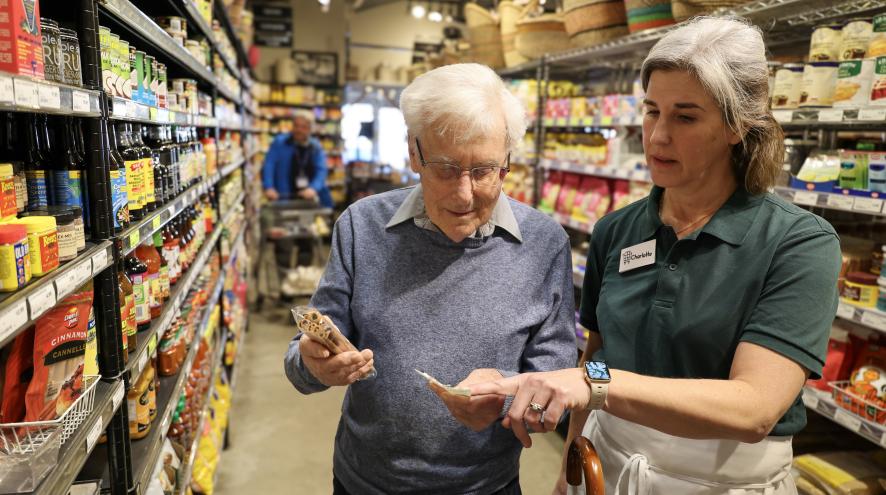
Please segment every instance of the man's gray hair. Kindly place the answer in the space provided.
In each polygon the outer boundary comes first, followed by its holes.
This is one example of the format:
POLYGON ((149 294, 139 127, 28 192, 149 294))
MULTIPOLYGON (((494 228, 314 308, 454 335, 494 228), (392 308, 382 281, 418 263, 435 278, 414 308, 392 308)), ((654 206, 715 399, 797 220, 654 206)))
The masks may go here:
POLYGON ((432 133, 461 145, 473 143, 488 136, 490 132, 504 124, 508 149, 512 151, 523 139, 527 125, 526 111, 519 99, 510 92, 496 73, 488 67, 480 64, 469 63, 448 65, 430 71, 416 78, 401 94, 400 105, 410 138, 426 136, 432 133))
POLYGON ((764 43, 760 29, 742 20, 731 18, 698 17, 664 36, 650 51, 642 66, 641 77, 644 90, 647 90, 652 73, 657 70, 686 70, 695 77, 719 106, 726 124, 742 138, 742 142, 733 148, 732 162, 739 183, 752 193, 757 194, 764 192, 774 184, 783 158, 783 132, 772 116, 768 100, 768 70, 764 43))
POLYGON ((315 117, 313 112, 309 110, 305 109, 298 109, 294 111, 292 119, 293 121, 300 118, 308 122, 312 130, 315 125, 315 117))

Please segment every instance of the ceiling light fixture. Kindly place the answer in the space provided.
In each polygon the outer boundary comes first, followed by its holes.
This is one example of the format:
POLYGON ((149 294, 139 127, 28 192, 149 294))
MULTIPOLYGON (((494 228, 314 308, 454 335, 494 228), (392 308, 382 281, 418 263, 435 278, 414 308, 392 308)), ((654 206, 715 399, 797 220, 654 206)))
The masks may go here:
POLYGON ((436 10, 433 10, 428 13, 427 19, 432 22, 441 22, 443 21, 443 17, 442 13, 436 10))
POLYGON ((411 14, 414 18, 419 19, 424 18, 426 13, 426 9, 422 4, 417 4, 412 6, 411 10, 411 14))

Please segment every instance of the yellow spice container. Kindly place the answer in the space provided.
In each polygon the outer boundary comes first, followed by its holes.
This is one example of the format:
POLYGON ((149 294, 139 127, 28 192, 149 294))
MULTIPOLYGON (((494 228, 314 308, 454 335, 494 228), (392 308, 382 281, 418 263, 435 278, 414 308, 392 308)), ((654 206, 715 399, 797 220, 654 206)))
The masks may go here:
POLYGON ((8 223, 24 225, 27 230, 32 276, 42 276, 59 267, 58 240, 56 222, 54 217, 44 216, 29 216, 14 220, 8 223))

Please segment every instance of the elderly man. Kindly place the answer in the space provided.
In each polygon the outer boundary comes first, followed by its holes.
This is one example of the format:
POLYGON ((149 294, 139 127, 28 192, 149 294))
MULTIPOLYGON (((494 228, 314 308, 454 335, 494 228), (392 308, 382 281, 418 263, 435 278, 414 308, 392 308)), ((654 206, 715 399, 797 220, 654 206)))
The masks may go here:
POLYGON ((315 121, 312 113, 305 110, 298 110, 295 115, 291 133, 284 133, 276 136, 266 156, 262 172, 262 181, 266 197, 271 200, 284 199, 300 199, 317 200, 322 206, 333 207, 330 193, 326 184, 327 166, 325 153, 319 141, 310 136, 315 121))
POLYGON ((518 470, 521 445, 500 423, 506 401, 496 396, 461 398, 434 386, 435 397, 415 370, 423 370, 445 383, 464 385, 532 370, 550 370, 573 365, 577 355, 574 334, 574 307, 569 240, 563 229, 550 218, 501 194, 501 184, 509 165, 509 149, 521 140, 526 128, 524 109, 493 71, 482 65, 461 64, 442 67, 417 78, 402 94, 400 105, 407 124, 412 169, 421 176, 421 185, 372 196, 350 206, 339 219, 334 229, 330 259, 311 304, 327 315, 361 351, 331 356, 322 346, 298 334, 291 343, 285 358, 286 375, 299 391, 312 394, 332 386, 348 386, 335 443, 334 494, 430 493, 465 494, 519 494, 518 470), (374 365, 378 376, 364 379, 374 365))

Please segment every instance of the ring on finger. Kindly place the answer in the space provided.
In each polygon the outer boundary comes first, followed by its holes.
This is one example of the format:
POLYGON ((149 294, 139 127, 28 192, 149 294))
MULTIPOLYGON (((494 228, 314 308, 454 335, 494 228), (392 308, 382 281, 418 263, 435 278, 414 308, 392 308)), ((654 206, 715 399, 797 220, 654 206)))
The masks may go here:
POLYGON ((545 407, 535 402, 530 402, 529 407, 532 411, 539 413, 544 413, 545 411, 545 407))
POLYGON ((546 410, 542 410, 540 414, 540 418, 539 422, 542 426, 543 428, 545 425, 545 418, 546 410))

